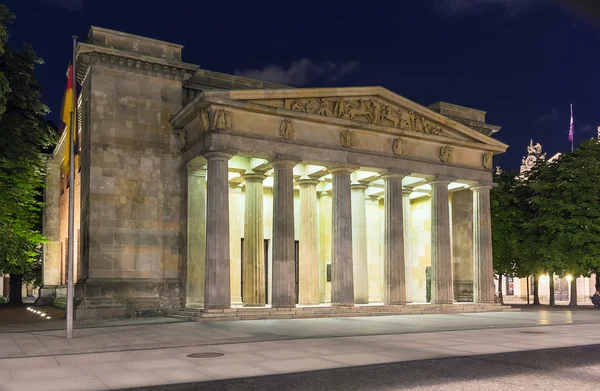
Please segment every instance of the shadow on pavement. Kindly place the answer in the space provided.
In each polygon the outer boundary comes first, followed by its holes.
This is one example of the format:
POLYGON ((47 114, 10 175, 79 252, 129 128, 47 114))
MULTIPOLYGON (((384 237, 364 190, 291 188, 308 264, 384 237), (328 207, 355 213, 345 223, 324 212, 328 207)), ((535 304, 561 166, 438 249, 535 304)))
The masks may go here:
POLYGON ((555 389, 556 384, 561 384, 563 389, 574 389, 576 381, 578 389, 597 389, 600 366, 599 356, 600 345, 589 345, 577 347, 527 351, 454 358, 447 358, 373 365, 258 377, 146 387, 130 389, 129 390, 145 391, 224 390, 358 390, 400 389, 425 387, 435 389, 496 389, 501 385, 515 385, 515 381, 528 390, 541 389, 555 389), (519 382, 526 381, 525 385, 519 382))

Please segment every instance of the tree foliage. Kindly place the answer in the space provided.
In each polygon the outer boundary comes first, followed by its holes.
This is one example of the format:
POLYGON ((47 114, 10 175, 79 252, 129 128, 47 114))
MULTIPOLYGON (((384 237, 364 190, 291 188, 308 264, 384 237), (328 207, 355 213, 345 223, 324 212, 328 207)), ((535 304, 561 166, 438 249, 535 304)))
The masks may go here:
MULTIPOLYGON (((0 116, 0 238, 0 273, 22 276, 29 280, 35 277, 34 271, 39 268, 41 246, 44 241, 41 231, 41 194, 45 173, 45 159, 41 152, 55 141, 55 134, 44 119, 49 109, 41 102, 40 87, 34 71, 36 66, 42 63, 30 45, 25 45, 22 50, 17 50, 5 45, 0 53, 0 72, 4 75, 9 87, 5 96, 5 110, 0 116)), ((0 23, 12 20, 11 14, 4 6, 0 6, 0 23)), ((0 37, 7 37, 6 24, 0 26, 0 37)))
MULTIPOLYGON (((553 163, 541 162, 534 167, 526 178, 519 178, 513 173, 502 174, 495 178, 498 185, 491 194, 494 264, 497 273, 523 277, 529 275, 539 276, 543 274, 571 275, 575 278, 600 272, 600 142, 596 140, 585 141, 571 153, 563 154, 553 163)), ((572 291, 572 304, 576 304, 576 291, 572 291)))

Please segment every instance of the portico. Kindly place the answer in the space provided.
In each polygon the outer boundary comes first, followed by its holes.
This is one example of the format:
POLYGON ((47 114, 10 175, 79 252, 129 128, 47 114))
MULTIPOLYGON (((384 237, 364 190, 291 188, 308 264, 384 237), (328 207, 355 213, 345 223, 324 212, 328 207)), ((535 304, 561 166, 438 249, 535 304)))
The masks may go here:
POLYGON ((181 139, 182 169, 188 172, 207 172, 206 181, 187 174, 187 260, 187 273, 186 306, 211 310, 234 306, 286 308, 324 304, 347 307, 357 304, 381 303, 392 306, 413 303, 451 304, 456 301, 494 302, 489 193, 492 187, 491 156, 507 149, 505 145, 433 110, 418 105, 380 87, 364 88, 224 91, 204 92, 196 97, 169 122, 181 139), (467 248, 456 267, 456 257, 467 248))

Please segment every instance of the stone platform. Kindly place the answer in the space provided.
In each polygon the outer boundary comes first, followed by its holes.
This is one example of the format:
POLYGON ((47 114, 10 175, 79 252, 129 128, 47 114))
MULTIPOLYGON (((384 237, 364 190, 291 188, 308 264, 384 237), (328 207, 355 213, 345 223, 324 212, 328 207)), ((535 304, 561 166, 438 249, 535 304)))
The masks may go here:
POLYGON ((171 317, 184 320, 201 321, 261 320, 276 319, 296 319, 319 318, 348 317, 388 316, 401 315, 444 314, 495 312, 517 312, 521 309, 499 304, 475 304, 465 303, 463 304, 410 304, 398 306, 386 305, 327 306, 299 306, 295 308, 243 307, 227 309, 209 310, 190 308, 183 309, 174 313, 171 317))

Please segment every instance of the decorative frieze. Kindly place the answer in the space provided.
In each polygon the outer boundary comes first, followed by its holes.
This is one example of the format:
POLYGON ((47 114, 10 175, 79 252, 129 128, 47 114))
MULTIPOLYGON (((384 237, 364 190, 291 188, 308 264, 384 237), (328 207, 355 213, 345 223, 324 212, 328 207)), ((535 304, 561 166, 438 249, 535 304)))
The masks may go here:
POLYGON ((290 119, 283 119, 280 126, 279 131, 279 135, 284 138, 290 140, 294 139, 295 137, 295 132, 293 124, 290 119))
POLYGON ((385 104, 381 100, 374 98, 306 98, 308 99, 286 100, 286 108, 291 110, 314 114, 351 120, 357 120, 377 125, 390 126, 404 130, 414 131, 427 134, 438 135, 444 135, 443 129, 424 118, 411 111, 407 111, 385 104))
POLYGON ((453 157, 454 147, 446 145, 447 146, 442 146, 440 149, 440 160, 444 163, 452 163, 453 157))

